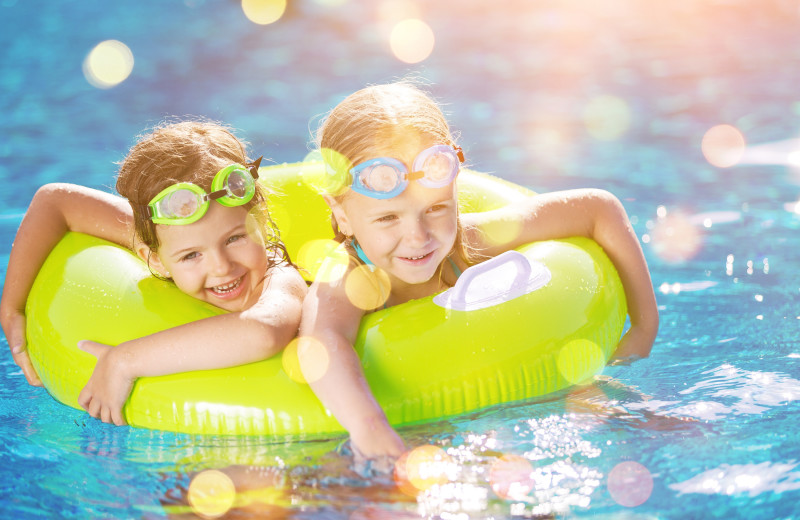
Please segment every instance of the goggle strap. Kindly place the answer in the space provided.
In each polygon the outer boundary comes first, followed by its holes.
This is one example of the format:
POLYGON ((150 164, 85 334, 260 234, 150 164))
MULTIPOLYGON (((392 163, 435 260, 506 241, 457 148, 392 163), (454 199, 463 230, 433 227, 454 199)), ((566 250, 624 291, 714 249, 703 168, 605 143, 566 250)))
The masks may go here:
POLYGON ((218 190, 207 195, 203 198, 207 201, 219 199, 227 195, 227 191, 225 190, 218 190))
POLYGON ((465 157, 462 148, 458 146, 453 145, 453 147, 456 152, 458 158, 460 162, 461 163, 465 162, 465 157))
POLYGON ((408 180, 417 180, 421 179, 425 177, 425 172, 421 170, 422 171, 410 172, 407 176, 408 180))
POLYGON ((259 178, 258 172, 263 156, 260 156, 260 157, 251 163, 250 163, 246 165, 248 168, 254 180, 259 178))

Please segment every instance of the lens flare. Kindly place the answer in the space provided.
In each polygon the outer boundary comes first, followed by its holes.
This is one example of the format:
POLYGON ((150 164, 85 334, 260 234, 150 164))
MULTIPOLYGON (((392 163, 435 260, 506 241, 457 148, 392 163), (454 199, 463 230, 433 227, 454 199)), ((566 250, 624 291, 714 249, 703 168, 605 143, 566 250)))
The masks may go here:
POLYGON ((242 0, 242 8, 245 15, 250 21, 260 25, 267 25, 276 22, 283 16, 287 4, 286 0, 242 0))
POLYGON ((702 152, 708 162, 713 165, 722 168, 732 167, 740 162, 745 152, 746 144, 743 134, 736 128, 730 125, 716 125, 707 131, 702 140, 701 146, 702 152))
POLYGON ((682 263, 694 257, 700 250, 703 244, 703 232, 689 217, 679 212, 666 214, 663 218, 659 218, 654 224, 650 234, 650 245, 657 256, 668 263, 682 263))
POLYGON ((206 470, 197 474, 190 483, 188 491, 188 502, 195 513, 204 518, 215 518, 220 517, 227 513, 233 505, 236 498, 236 491, 232 480, 223 472, 216 470, 206 470))
POLYGON ((418 63, 428 58, 432 52, 434 47, 435 41, 434 33, 428 24, 421 20, 412 18, 398 22, 391 31, 390 40, 390 46, 394 55, 401 61, 411 64, 418 63))
POLYGON ((589 340, 583 339, 577 339, 569 342, 560 349, 557 358, 557 366, 560 373, 566 380, 573 384, 578 384, 591 382, 591 378, 602 370, 605 364, 603 352, 597 344, 589 340))
POLYGON ((627 461, 619 464, 610 471, 607 484, 609 493, 616 502, 625 507, 635 507, 641 505, 649 499, 653 489, 653 479, 651 474, 643 465, 633 461, 627 461))
POLYGON ((131 73, 134 65, 133 54, 125 44, 116 40, 108 40, 100 43, 92 49, 83 62, 83 73, 89 83, 96 88, 107 89, 115 86, 127 79, 131 73))
POLYGON ((345 291, 348 298, 355 307, 365 310, 371 310, 381 307, 387 301, 391 288, 391 283, 387 274, 381 269, 372 270, 369 266, 361 265, 352 270, 347 276, 345 283, 345 291))
POLYGON ((436 485, 440 486, 449 481, 447 473, 448 467, 452 464, 452 460, 443 449, 430 445, 425 445, 416 448, 402 455, 395 463, 394 478, 396 483, 401 491, 410 496, 415 496, 420 492, 425 491, 436 485))
POLYGON ((304 243, 298 251, 296 261, 298 265, 309 273, 311 279, 329 283, 339 280, 346 272, 349 261, 349 257, 340 243, 329 239, 316 239, 304 243), (330 265, 326 266, 323 271, 322 267, 327 261, 330 265))
POLYGON ((518 237, 522 230, 522 225, 520 221, 505 220, 503 221, 492 221, 481 225, 480 230, 488 242, 494 245, 500 245, 509 243, 518 237))
POLYGON ((343 245, 333 241, 322 240, 312 240, 303 245, 298 252, 298 264, 309 270, 315 281, 322 283, 335 283, 343 278, 347 272, 350 262, 350 257, 343 245), (333 245, 331 241, 337 245, 332 249, 328 249, 333 245), (320 256, 327 251, 326 256, 320 256))
POLYGON ((489 482, 492 489, 500 498, 507 500, 522 500, 531 493, 534 488, 533 469, 530 461, 524 457, 518 455, 506 454, 493 462, 489 472, 489 482))
POLYGON ((598 96, 590 101, 583 112, 584 122, 589 133, 598 140, 610 141, 618 139, 627 131, 630 125, 631 115, 628 105, 624 100, 613 96, 598 96))
POLYGON ((328 371, 330 360, 328 352, 325 346, 314 338, 303 336, 294 339, 287 345, 282 354, 282 362, 283 368, 287 375, 297 383, 306 384, 312 383, 323 377, 328 371))

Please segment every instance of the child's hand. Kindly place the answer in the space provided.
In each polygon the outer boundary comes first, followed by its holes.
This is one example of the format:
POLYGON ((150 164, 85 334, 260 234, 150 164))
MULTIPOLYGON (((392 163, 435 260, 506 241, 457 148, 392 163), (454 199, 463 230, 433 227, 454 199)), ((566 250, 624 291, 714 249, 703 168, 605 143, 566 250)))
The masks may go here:
POLYGON ((611 362, 615 364, 623 364, 635 361, 649 356, 654 341, 657 333, 657 325, 654 330, 649 330, 653 327, 633 326, 623 335, 612 357, 611 362))
POLYGON ((126 424, 122 414, 122 409, 130 394, 135 378, 131 377, 124 373, 123 364, 118 360, 119 348, 85 340, 78 343, 79 348, 97 357, 98 361, 88 382, 79 395, 78 402, 80 406, 87 410, 90 415, 107 423, 112 423, 118 426, 126 424))
POLYGON ((26 319, 25 315, 21 313, 16 313, 2 323, 14 361, 21 369, 28 383, 33 386, 43 386, 43 385, 33 366, 26 348, 26 319))
POLYGON ((351 433, 351 440, 356 466, 368 460, 373 461, 372 468, 381 472, 385 471, 390 472, 393 468, 395 459, 399 458, 406 450, 404 442, 384 418, 382 421, 374 421, 351 433))

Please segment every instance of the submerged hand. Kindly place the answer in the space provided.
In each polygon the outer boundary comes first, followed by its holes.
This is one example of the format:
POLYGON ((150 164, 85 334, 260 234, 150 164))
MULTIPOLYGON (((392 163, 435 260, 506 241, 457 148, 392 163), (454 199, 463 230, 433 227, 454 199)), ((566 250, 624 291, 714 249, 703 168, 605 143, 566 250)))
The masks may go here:
POLYGON ((382 421, 374 421, 370 424, 366 424, 357 432, 351 432, 351 441, 356 467, 364 465, 367 461, 371 461, 371 467, 378 472, 391 472, 394 467, 394 463, 406 450, 403 440, 388 423, 384 418, 382 421))
POLYGON ((3 326, 14 361, 21 369, 28 383, 33 386, 44 386, 34 368, 27 350, 26 339, 26 318, 24 314, 20 313, 12 316, 8 321, 3 323, 3 326))
POLYGON ((84 340, 77 343, 79 348, 97 357, 98 361, 92 374, 86 385, 79 394, 78 402, 91 416, 99 419, 106 423, 112 423, 118 426, 127 424, 122 414, 122 409, 130 394, 135 378, 126 375, 116 353, 119 348, 91 341, 84 340))
POLYGON ((623 364, 632 362, 649 356, 657 331, 650 331, 646 327, 636 326, 632 326, 623 336, 618 345, 610 361, 613 364, 623 364))

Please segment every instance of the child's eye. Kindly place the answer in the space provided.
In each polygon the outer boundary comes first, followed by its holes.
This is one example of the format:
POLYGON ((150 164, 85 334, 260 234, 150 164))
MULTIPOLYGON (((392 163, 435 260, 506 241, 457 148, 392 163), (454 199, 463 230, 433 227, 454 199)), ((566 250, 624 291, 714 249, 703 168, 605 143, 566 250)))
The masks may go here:
POLYGON ((228 238, 227 243, 232 243, 245 238, 247 236, 244 234, 237 234, 228 238))
POLYGON ((448 206, 445 204, 435 204, 429 208, 429 212, 433 213, 434 212, 438 212, 446 210, 448 206))
POLYGON ((195 259, 199 256, 199 253, 195 252, 190 252, 180 257, 180 261, 189 261, 195 259))
POLYGON ((376 222, 379 222, 384 223, 393 221, 397 219, 397 216, 393 214, 388 214, 390 215, 385 215, 376 219, 376 222))

